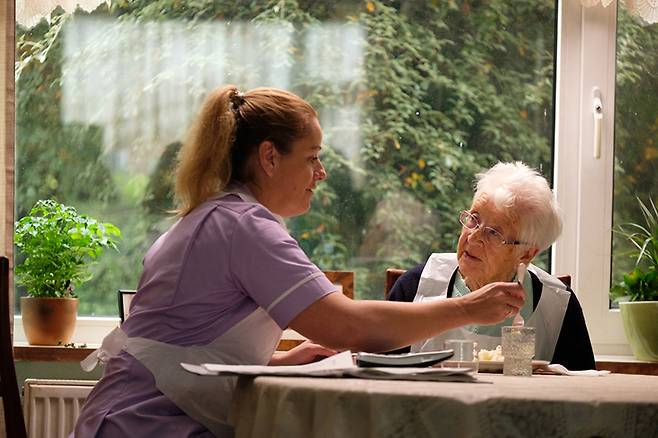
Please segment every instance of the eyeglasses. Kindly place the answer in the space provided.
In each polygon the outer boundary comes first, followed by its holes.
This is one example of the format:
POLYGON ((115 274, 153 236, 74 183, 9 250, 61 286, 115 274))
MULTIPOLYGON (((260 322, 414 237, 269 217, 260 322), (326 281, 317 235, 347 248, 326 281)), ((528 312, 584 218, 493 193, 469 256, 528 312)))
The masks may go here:
POLYGON ((516 240, 506 240, 500 232, 490 227, 484 227, 480 228, 481 226, 479 219, 467 211, 461 211, 459 218, 461 224, 469 230, 475 230, 480 229, 485 243, 490 246, 513 245, 524 245, 528 243, 516 240))

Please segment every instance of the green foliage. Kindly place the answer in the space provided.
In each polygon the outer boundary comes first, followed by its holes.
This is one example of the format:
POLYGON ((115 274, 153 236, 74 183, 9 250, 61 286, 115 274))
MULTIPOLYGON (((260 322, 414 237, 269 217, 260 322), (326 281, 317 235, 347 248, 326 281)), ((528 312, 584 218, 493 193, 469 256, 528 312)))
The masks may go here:
POLYGON ((658 301, 658 270, 654 267, 649 268, 646 272, 638 267, 629 273, 623 274, 623 282, 613 285, 609 294, 614 301, 620 301, 624 300, 633 301, 658 301))
POLYGON ((36 26, 34 30, 23 33, 19 33, 16 42, 16 52, 18 56, 15 65, 15 77, 17 81, 20 78, 21 74, 26 67, 32 63, 37 62, 42 64, 47 60, 50 50, 54 46, 63 27, 70 15, 67 13, 60 13, 54 11, 48 24, 44 20, 36 26))
POLYGON ((15 232, 15 243, 24 257, 24 261, 16 266, 16 274, 17 282, 25 286, 29 295, 35 297, 74 297, 73 289, 92 278, 89 268, 91 261, 97 259, 106 247, 116 249, 116 238, 120 237, 120 229, 109 223, 101 223, 83 214, 78 214, 75 208, 58 203, 52 200, 39 200, 28 214, 17 222, 15 232))
POLYGON ((630 272, 623 275, 623 280, 612 287, 610 292, 611 300, 616 301, 627 299, 631 301, 649 301, 658 300, 658 211, 652 199, 646 205, 638 196, 637 200, 644 218, 644 224, 630 223, 619 226, 615 231, 624 237, 634 247, 624 255, 635 260, 635 268, 630 272))
MULTIPOLYGON (((614 209, 613 213, 614 227, 632 222, 637 223, 642 221, 643 214, 636 197, 649 198, 658 191, 658 114, 656 110, 658 91, 658 81, 655 76, 658 71, 658 28, 654 25, 647 25, 632 15, 624 8, 618 8, 615 107, 615 138, 614 209)), ((613 283, 623 282, 622 274, 634 269, 635 260, 627 255, 623 249, 627 243, 623 234, 613 233, 613 283)))
POLYGON ((112 184, 108 184, 112 176, 105 162, 102 149, 103 131, 98 126, 62 122, 61 60, 63 47, 60 29, 66 21, 66 13, 55 17, 50 26, 44 21, 31 30, 22 32, 19 28, 17 34, 17 72, 16 107, 16 171, 17 175, 16 194, 16 215, 23 216, 40 199, 55 198, 65 203, 80 205, 80 201, 93 200, 102 202, 115 201, 117 194, 112 184), (37 48, 45 51, 38 56, 31 54, 37 48))

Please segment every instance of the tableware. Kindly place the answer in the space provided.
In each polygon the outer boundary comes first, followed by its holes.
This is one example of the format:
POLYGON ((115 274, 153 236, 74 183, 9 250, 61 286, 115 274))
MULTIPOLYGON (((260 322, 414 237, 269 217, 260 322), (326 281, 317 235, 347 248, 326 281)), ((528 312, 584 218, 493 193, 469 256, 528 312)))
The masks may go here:
POLYGON ((440 351, 433 351, 416 353, 396 354, 380 354, 360 352, 355 354, 356 365, 360 367, 421 367, 432 366, 453 356, 453 350, 442 350, 440 351))
MULTIPOLYGON (((479 372, 486 373, 502 373, 504 361, 487 361, 479 360, 479 372)), ((543 370, 549 365, 549 361, 541 360, 532 360, 531 363, 533 371, 543 370)))
POLYGON ((444 342, 444 348, 447 350, 453 350, 454 354, 449 360, 442 362, 441 366, 455 368, 468 368, 477 371, 478 369, 478 362, 477 358, 474 354, 474 348, 475 344, 473 340, 457 339, 449 339, 444 342))
POLYGON ((535 354, 535 328, 523 326, 506 326, 502 328, 502 351, 504 358, 503 374, 515 376, 532 376, 532 359, 535 354))

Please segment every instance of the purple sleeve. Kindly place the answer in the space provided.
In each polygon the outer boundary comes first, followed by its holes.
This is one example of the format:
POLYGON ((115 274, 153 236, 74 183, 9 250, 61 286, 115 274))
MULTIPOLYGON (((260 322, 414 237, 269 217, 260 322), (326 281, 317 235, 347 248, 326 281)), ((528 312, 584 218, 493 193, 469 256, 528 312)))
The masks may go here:
POLYGON ((283 329, 300 313, 320 298, 338 289, 331 283, 317 266, 312 263, 296 242, 268 211, 261 207, 253 207, 242 215, 231 240, 230 268, 234 279, 247 294, 260 306, 265 309, 277 324, 283 329))

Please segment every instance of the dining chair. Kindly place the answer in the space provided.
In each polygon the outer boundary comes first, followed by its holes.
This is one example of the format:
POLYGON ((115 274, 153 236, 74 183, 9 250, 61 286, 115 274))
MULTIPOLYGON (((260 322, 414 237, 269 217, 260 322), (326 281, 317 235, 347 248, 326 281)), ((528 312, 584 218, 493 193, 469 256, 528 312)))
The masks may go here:
POLYGON ((329 271, 325 270, 323 272, 330 281, 332 283, 339 289, 339 291, 349 298, 354 299, 354 271, 329 271))
MULTIPOLYGON (((385 293, 384 296, 387 300, 393 286, 399 277, 407 271, 403 269, 393 268, 387 268, 386 272, 385 293)), ((571 286, 572 278, 568 273, 563 275, 556 275, 556 277, 566 285, 570 290, 571 286)))
POLYGON ((122 324, 129 315, 130 304, 137 290, 121 289, 117 290, 119 314, 122 324))
MULTIPOLYGON (((354 299, 354 277, 355 273, 352 271, 329 271, 325 270, 323 272, 326 276, 337 288, 341 292, 350 299, 354 299)), ((300 334, 291 329, 286 329, 277 347, 277 351, 287 351, 302 343, 306 339, 300 334)))
POLYGON ((571 275, 567 274, 563 274, 565 275, 557 275, 555 276, 570 289, 571 289, 572 279, 571 275))
POLYGON ((399 277, 407 271, 403 269, 393 268, 387 268, 386 271, 384 298, 387 299, 393 286, 399 277))
POLYGON ((3 255, 0 259, 0 390, 4 411, 4 418, 5 436, 15 438, 26 438, 26 431, 24 419, 16 376, 10 322, 10 312, 14 309, 10 309, 9 302, 9 259, 3 255))

